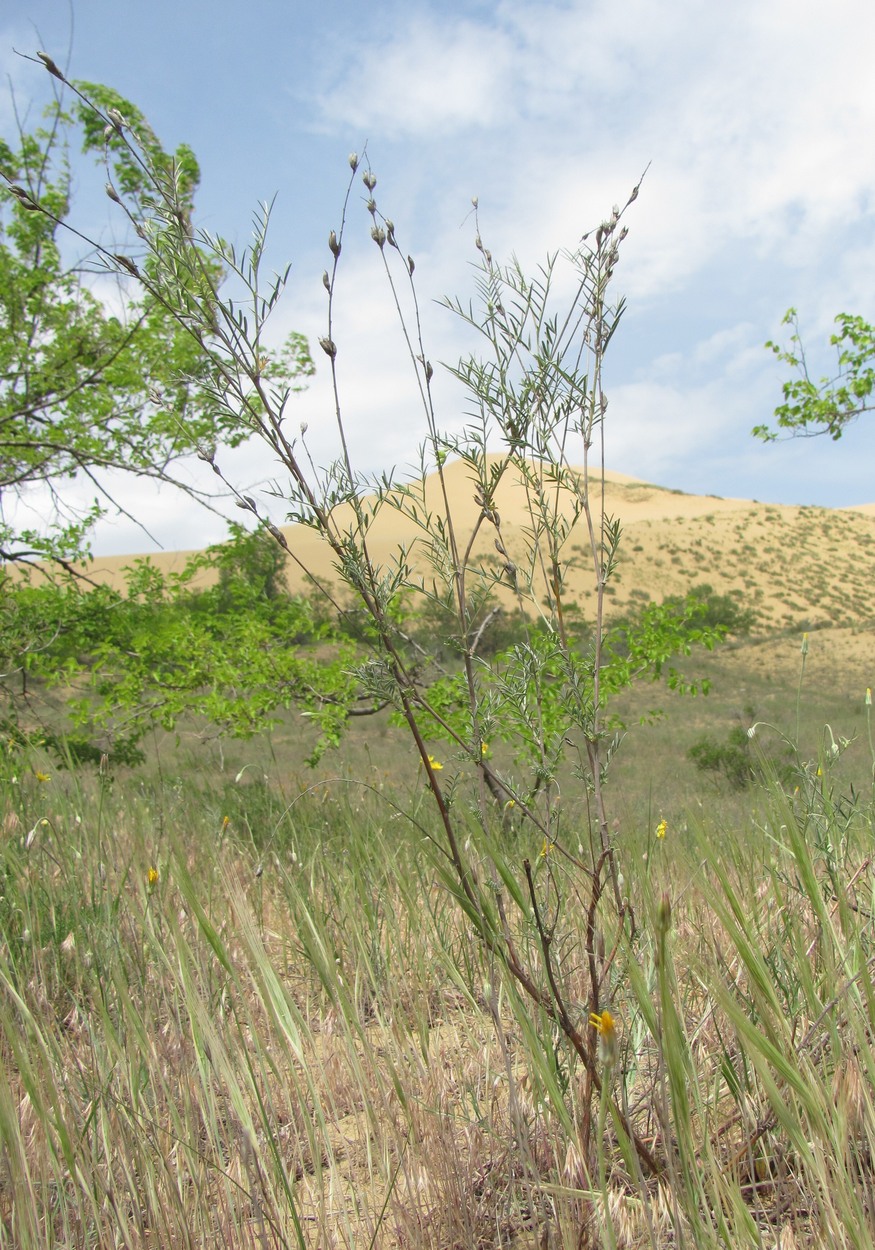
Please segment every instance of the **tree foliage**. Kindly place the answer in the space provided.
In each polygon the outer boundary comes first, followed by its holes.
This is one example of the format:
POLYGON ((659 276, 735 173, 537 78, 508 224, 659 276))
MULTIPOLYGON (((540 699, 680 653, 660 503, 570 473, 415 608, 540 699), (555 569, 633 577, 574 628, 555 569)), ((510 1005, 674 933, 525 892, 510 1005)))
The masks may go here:
MULTIPOLYGON (((91 84, 68 84, 94 103, 75 93, 69 108, 60 92, 47 110, 43 126, 0 140, 0 280, 0 558, 7 561, 46 557, 69 560, 84 553, 89 527, 110 501, 104 471, 121 470, 160 480, 173 480, 172 464, 193 452, 209 458, 218 443, 239 445, 250 431, 211 401, 212 364, 204 337, 192 336, 174 315, 134 279, 141 262, 142 218, 154 211, 155 175, 173 183, 176 211, 189 223, 201 174, 194 153, 185 144, 167 153, 138 109, 109 88, 91 84), (112 248, 73 247, 83 239, 70 225, 75 145, 107 162, 106 192, 112 200, 126 203, 129 240, 112 248), (37 485, 47 488, 56 510, 55 526, 22 524, 13 505, 37 485), (94 505, 77 514, 66 507, 63 484, 78 475, 90 478, 95 490, 94 505), (96 280, 111 276, 116 285, 110 305, 97 293, 96 280), (138 153, 121 140, 122 121, 138 135, 138 153), (106 263, 112 255, 117 274, 106 263)), ((284 356, 288 376, 307 376, 313 369, 304 341, 293 335, 284 356)), ((224 279, 220 262, 198 250, 203 280, 216 290, 224 279)))
POLYGON ((816 381, 812 378, 800 332, 797 311, 791 307, 781 323, 792 328, 788 347, 769 341, 765 346, 796 374, 783 384, 784 403, 775 409, 777 430, 765 425, 754 427, 753 434, 765 441, 775 441, 785 431, 790 436, 812 436, 826 434, 835 441, 841 438, 848 425, 875 406, 875 327, 860 317, 843 313, 834 318, 838 329, 830 338, 830 345, 836 352, 836 373, 830 377, 823 377, 816 381))
POLYGON ((167 573, 149 560, 137 560, 127 569, 123 587, 92 586, 73 579, 63 581, 6 579, 2 586, 0 629, 0 670, 6 698, 5 731, 16 738, 35 737, 50 746, 59 744, 57 709, 46 714, 46 693, 61 692, 69 731, 61 752, 88 759, 105 751, 118 762, 134 762, 140 741, 155 727, 208 736, 220 734, 243 738, 264 730, 292 705, 315 725, 311 760, 338 741, 349 712, 373 710, 373 702, 361 701, 353 671, 360 649, 311 598, 289 594, 284 581, 284 553, 271 536, 236 527, 231 540, 192 557, 180 573, 167 573))

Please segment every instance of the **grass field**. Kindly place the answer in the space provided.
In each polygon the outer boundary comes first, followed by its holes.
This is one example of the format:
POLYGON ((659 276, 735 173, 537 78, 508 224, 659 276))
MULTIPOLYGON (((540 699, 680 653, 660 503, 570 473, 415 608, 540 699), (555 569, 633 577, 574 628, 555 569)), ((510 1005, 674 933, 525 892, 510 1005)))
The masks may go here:
MULTIPOLYGON (((866 706, 854 670, 823 680, 843 642, 812 633, 802 687, 798 632, 686 660, 713 683, 708 699, 683 699, 652 687, 625 695, 617 710, 631 726, 609 777, 607 796, 636 929, 623 933, 601 903, 594 911, 574 844, 587 836, 586 802, 571 776, 561 786, 563 852, 528 842, 511 822, 469 835, 471 862, 498 899, 521 961, 537 970, 539 933, 530 909, 511 906, 528 859, 564 996, 586 1029, 585 964, 598 959, 609 991, 590 1034, 602 1092, 547 1013, 532 1007, 460 905, 416 760, 399 732, 384 723, 356 726, 342 752, 308 772, 304 732, 294 722, 255 744, 156 742, 148 768, 126 774, 58 770, 38 758, 5 761, 1 915, 0 1246, 233 1246, 872 1246, 874 1234, 872 761, 866 706), (736 722, 749 726, 752 713, 801 743, 791 783, 733 788, 717 774, 697 772, 686 751, 703 733, 721 741, 736 722), (834 759, 826 724, 851 744, 834 759), (660 720, 636 723, 651 706, 666 709, 660 720)), ((786 746, 777 732, 760 726, 767 770, 785 762, 786 746)), ((456 802, 463 813, 467 791, 460 775, 456 802)))

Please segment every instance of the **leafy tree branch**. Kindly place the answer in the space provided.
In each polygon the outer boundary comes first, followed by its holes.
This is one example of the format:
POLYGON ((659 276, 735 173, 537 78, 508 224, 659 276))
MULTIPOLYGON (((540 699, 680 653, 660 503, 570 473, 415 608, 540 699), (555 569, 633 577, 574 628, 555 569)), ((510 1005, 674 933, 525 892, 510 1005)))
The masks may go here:
POLYGON ((784 403, 775 409, 776 429, 764 424, 756 426, 752 433, 765 442, 775 441, 784 434, 791 437, 811 437, 825 434, 835 441, 839 440, 848 426, 875 406, 875 328, 861 317, 843 313, 834 318, 838 328, 829 341, 836 354, 836 371, 833 376, 813 380, 801 335, 797 311, 791 307, 781 323, 792 328, 788 347, 771 341, 766 344, 782 364, 787 365, 796 374, 783 384, 784 403))

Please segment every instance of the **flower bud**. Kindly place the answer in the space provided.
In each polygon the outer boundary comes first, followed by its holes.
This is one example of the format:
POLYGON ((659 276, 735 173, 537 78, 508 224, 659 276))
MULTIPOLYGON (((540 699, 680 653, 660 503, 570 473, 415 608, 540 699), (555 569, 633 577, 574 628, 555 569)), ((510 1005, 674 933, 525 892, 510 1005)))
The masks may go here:
POLYGON ((350 166, 354 173, 357 169, 358 165, 358 155, 354 152, 349 153, 348 161, 350 166))

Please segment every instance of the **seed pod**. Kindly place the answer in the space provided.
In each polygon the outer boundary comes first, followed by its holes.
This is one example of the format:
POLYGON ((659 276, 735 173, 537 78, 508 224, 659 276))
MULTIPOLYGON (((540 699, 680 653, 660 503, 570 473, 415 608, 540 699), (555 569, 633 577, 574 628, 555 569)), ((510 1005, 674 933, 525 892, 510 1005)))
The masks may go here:
POLYGON ((117 203, 121 203, 120 197, 111 183, 107 182, 105 185, 105 192, 110 199, 117 203))
POLYGON ((282 532, 274 523, 267 523, 267 529, 274 538, 284 550, 288 550, 288 544, 284 534, 282 532))
POLYGON ((119 110, 114 108, 107 109, 107 115, 116 130, 120 133, 128 124, 126 120, 119 110))
POLYGON ((385 232, 381 227, 375 226, 371 228, 371 235, 382 251, 385 244, 386 238, 385 232))
POLYGON ((331 286, 328 273, 324 270, 322 278, 323 285, 330 295, 331 286))
POLYGON ((358 165, 358 155, 354 152, 349 153, 348 161, 350 166, 354 173, 357 169, 358 165))
POLYGON ((341 250, 341 245, 337 238, 336 232, 332 230, 329 235, 328 246, 335 258, 339 257, 341 250))
POLYGON ((368 169, 363 175, 363 182, 369 191, 372 191, 376 185, 377 181, 376 176, 368 169))
POLYGON ((332 359, 336 358, 337 350, 336 345, 330 337, 323 337, 319 339, 319 343, 325 353, 332 359))
POLYGON ((665 934, 671 929, 672 911, 671 896, 666 890, 662 895, 658 906, 657 915, 657 929, 659 933, 665 934))
POLYGON ((113 259, 133 276, 139 277, 139 271, 134 261, 128 257, 118 254, 113 254, 113 259))
POLYGON ((64 76, 50 56, 40 50, 37 55, 48 71, 51 74, 63 82, 66 82, 64 76))

